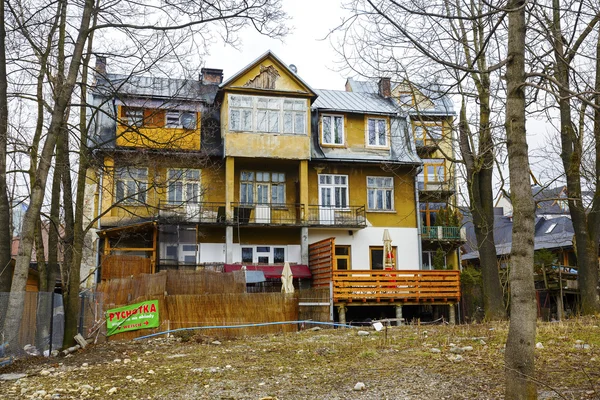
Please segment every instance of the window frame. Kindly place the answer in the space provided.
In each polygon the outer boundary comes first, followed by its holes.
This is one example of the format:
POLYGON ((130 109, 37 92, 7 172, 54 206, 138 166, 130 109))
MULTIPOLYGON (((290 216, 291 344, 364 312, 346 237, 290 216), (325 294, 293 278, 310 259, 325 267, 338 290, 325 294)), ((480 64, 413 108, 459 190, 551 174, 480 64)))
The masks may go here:
POLYGON ((424 122, 418 121, 414 122, 413 120, 412 124, 413 134, 415 141, 421 140, 424 145, 428 143, 437 143, 443 140, 444 136, 444 126, 442 121, 436 122, 430 122, 428 121, 424 122), (436 132, 439 127, 439 137, 431 134, 430 132, 436 132), (434 126, 436 129, 429 129, 434 126), (421 132, 418 136, 417 133, 420 131, 421 132))
POLYGON ((321 207, 329 207, 338 210, 349 210, 349 176, 341 174, 318 174, 318 185, 319 195, 318 193, 319 205, 321 207), (322 188, 326 188, 325 187, 333 189, 333 195, 334 205, 325 205, 322 200, 322 188), (340 201, 340 205, 335 204, 335 188, 345 188, 344 197, 344 201, 340 201), (345 178, 345 184, 335 184, 335 177, 345 178), (321 177, 331 177, 331 183, 321 183, 321 177))
MULTIPOLYGON (((323 113, 325 114, 321 114, 319 124, 320 133, 321 145, 325 146, 338 147, 345 147, 346 143, 345 128, 345 115, 340 114, 323 113), (331 140, 331 142, 326 142, 325 138, 324 118, 331 118, 330 125, 332 128, 336 118, 341 118, 341 138, 340 143, 336 143, 335 140, 331 140)), ((333 139, 333 130, 330 137, 333 139)))
MULTIPOLYGON (((285 172, 265 171, 260 171, 240 170, 239 203, 247 206, 264 205, 269 205, 272 207, 283 207, 286 203, 286 183, 285 172), (268 185, 268 195, 267 193, 268 202, 259 202, 258 193, 258 185, 268 185), (243 201, 243 193, 249 189, 247 188, 243 189, 243 185, 250 185, 252 188, 252 202, 243 201), (281 194, 283 195, 283 201, 279 202, 273 202, 274 193, 281 194), (269 180, 258 179, 258 174, 269 174, 269 180), (243 179, 243 174, 252 174, 252 180, 248 179, 243 179), (276 193, 273 188, 278 188, 276 193), (277 179, 273 180, 276 175, 277 179)), ((246 199, 247 197, 248 191, 246 194, 246 199)))
POLYGON ((366 117, 365 130, 365 141, 366 147, 375 148, 382 148, 387 149, 390 147, 388 119, 383 117, 366 117), (375 134, 376 143, 372 144, 370 141, 370 127, 369 122, 374 120, 374 126, 376 129, 379 125, 378 122, 383 122, 384 130, 383 136, 385 140, 384 144, 379 143, 380 136, 377 128, 375 134))
POLYGON ((114 176, 115 202, 127 205, 137 205, 142 206, 147 203, 148 180, 148 167, 136 167, 122 166, 115 168, 114 176), (143 171, 145 172, 140 175, 145 175, 144 180, 137 178, 138 174, 143 171), (128 194, 128 193, 133 187, 134 193, 128 194), (137 174, 131 174, 135 169, 137 174), (122 183, 122 189, 118 188, 122 183), (123 194, 118 193, 122 190, 123 194))
MULTIPOLYGON (((367 211, 372 212, 395 212, 395 203, 394 199, 395 191, 395 184, 393 176, 366 176, 367 200, 367 211), (370 200, 370 192, 374 190, 374 202, 377 203, 376 197, 378 191, 383 191, 382 200, 383 203, 386 203, 385 199, 386 199, 385 195, 389 190, 390 194, 390 208, 386 208, 384 204, 382 208, 375 207, 371 207, 370 200), (391 187, 382 187, 370 185, 369 182, 370 178, 376 181, 377 183, 377 179, 382 179, 391 180, 391 187)), ((378 204, 374 204, 375 206, 378 204)))
POLYGON ((197 204, 201 202, 202 189, 201 184, 202 173, 201 169, 170 168, 167 171, 167 187, 166 196, 167 204, 172 205, 197 204), (181 201, 177 201, 176 199, 171 199, 171 190, 177 183, 181 183, 181 201), (197 185, 197 192, 193 199, 188 198, 188 185, 197 185), (199 178, 195 179, 187 176, 192 172, 197 172, 199 178), (180 174, 178 178, 171 176, 171 173, 176 172, 177 170, 180 174))
POLYGON ((121 123, 128 126, 133 127, 139 128, 145 126, 145 110, 143 107, 139 107, 122 105, 121 108, 121 123))
POLYGON ((306 99, 287 97, 244 95, 229 93, 228 96, 228 125, 229 131, 236 132, 245 132, 271 134, 298 135, 307 135, 307 122, 308 110, 306 99), (250 112, 250 127, 242 127, 243 115, 244 112, 250 112), (259 129, 259 113, 265 113, 266 123, 265 129, 259 129), (234 119, 231 114, 237 111, 239 112, 239 127, 234 127, 234 119), (291 115, 291 132, 287 131, 285 122, 286 116, 291 115), (272 129, 274 126, 271 122, 270 118, 277 116, 277 125, 276 129, 272 129), (240 105, 232 106, 233 102, 236 97, 240 97, 240 105), (260 101, 266 101, 266 107, 260 105, 260 101), (277 107, 270 106, 274 101, 277 102, 277 107), (249 101, 249 105, 244 105, 244 100, 249 101), (291 104, 291 108, 286 108, 286 104, 291 104), (301 126, 301 130, 297 122, 302 121, 301 126))
POLYGON ((269 265, 276 264, 283 264, 287 258, 288 254, 287 246, 283 245, 265 245, 262 244, 258 245, 244 245, 240 247, 240 262, 244 264, 265 264, 269 265), (276 249, 283 249, 283 262, 275 262, 275 253, 276 249), (243 255, 244 249, 250 250, 252 254, 252 262, 243 261, 243 255), (266 263, 258 261, 260 256, 261 258, 267 257, 268 261, 266 263), (268 248, 268 251, 259 251, 258 248, 268 248))
POLYGON ((351 263, 351 257, 352 255, 351 250, 351 246, 349 245, 335 245, 334 248, 334 262, 333 266, 334 270, 341 271, 348 271, 352 270, 351 263), (339 259, 346 260, 347 264, 347 268, 345 269, 340 269, 338 266, 338 260, 341 260, 339 259), (348 254, 344 255, 338 255, 336 250, 339 248, 342 249, 347 249, 348 254))
MULTIPOLYGON (((384 246, 380 246, 379 245, 375 246, 369 246, 369 266, 371 271, 385 271, 385 265, 384 260, 385 262, 384 246), (375 250, 383 252, 382 253, 382 267, 381 269, 375 268, 373 268, 373 256, 372 252, 375 250)), ((397 246, 392 246, 393 262, 394 260, 393 266, 393 270, 397 270, 397 246)))
POLYGON ((443 184, 448 182, 447 175, 446 160, 442 158, 443 159, 422 159, 423 163, 423 168, 421 172, 417 175, 417 181, 424 184, 424 187, 428 183, 443 184), (442 180, 438 179, 432 180, 428 171, 429 166, 434 168, 432 176, 439 178, 439 168, 442 167, 443 173, 442 180))

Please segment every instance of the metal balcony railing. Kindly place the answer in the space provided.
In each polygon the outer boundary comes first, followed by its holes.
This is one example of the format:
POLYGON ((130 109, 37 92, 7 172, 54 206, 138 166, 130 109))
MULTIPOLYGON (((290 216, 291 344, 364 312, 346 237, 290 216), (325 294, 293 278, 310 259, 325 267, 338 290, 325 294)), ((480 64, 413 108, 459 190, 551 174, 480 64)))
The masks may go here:
POLYGON ((159 204, 158 216, 162 219, 168 222, 186 222, 212 224, 224 224, 226 221, 226 210, 224 202, 178 202, 160 201, 159 204))
POLYGON ((463 236, 460 227, 442 226, 423 226, 421 234, 423 239, 434 240, 463 240, 463 236))
POLYGON ((318 205, 308 205, 307 225, 320 226, 349 227, 366 227, 366 221, 365 206, 347 206, 343 208, 338 208, 330 206, 318 205))
POLYGON ((275 203, 255 204, 236 202, 231 202, 231 214, 232 222, 241 225, 301 225, 304 212, 304 205, 295 203, 290 204, 282 203, 275 203))

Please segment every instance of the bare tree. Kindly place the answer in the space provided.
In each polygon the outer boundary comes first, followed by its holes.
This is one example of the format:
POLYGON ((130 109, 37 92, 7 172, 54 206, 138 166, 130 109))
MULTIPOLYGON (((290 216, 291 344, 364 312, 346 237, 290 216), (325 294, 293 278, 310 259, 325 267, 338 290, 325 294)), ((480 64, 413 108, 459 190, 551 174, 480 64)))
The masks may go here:
POLYGON ((443 154, 446 158, 464 165, 471 213, 475 230, 482 271, 485 315, 487 319, 504 319, 506 315, 494 241, 493 178, 495 154, 494 119, 502 114, 493 108, 492 90, 499 84, 504 51, 496 36, 504 16, 500 10, 484 2, 470 2, 467 8, 463 2, 447 1, 432 4, 411 0, 390 1, 386 0, 353 0, 346 5, 352 14, 338 29, 342 32, 344 45, 339 49, 345 63, 353 70, 368 75, 376 74, 393 75, 400 79, 420 80, 431 83, 435 80, 439 88, 437 95, 441 96, 456 93, 463 97, 459 114, 458 147, 463 159, 456 158, 451 154, 443 154), (474 123, 469 118, 473 109, 477 109, 474 123))
POLYGON ((537 395, 534 374, 534 356, 536 329, 536 300, 533 276, 534 254, 534 223, 535 207, 528 174, 522 172, 529 170, 528 148, 525 125, 526 119, 526 101, 525 48, 526 30, 525 13, 527 4, 526 0, 509 0, 507 5, 508 11, 508 60, 506 68, 507 97, 506 104, 506 120, 505 124, 511 188, 511 200, 513 207, 513 221, 510 276, 510 322, 505 354, 506 381, 506 399, 536 399, 537 395))

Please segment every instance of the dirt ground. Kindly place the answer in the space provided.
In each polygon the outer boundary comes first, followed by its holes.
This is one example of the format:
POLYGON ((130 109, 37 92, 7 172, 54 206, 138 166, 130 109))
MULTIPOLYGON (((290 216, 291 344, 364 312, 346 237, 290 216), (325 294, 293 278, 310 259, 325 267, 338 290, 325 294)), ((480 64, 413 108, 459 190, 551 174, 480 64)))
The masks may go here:
MULTIPOLYGON (((503 357, 507 323, 449 326, 402 326, 375 333, 374 328, 305 330, 297 333, 230 339, 183 333, 171 338, 150 339, 132 342, 112 342, 91 346, 70 356, 46 359, 32 358, 18 361, 0 370, 0 374, 23 373, 26 377, 10 380, 0 380, 0 398, 123 399, 404 399, 501 399, 503 391, 503 357), (356 390, 361 383, 365 385, 363 390, 356 390)), ((542 345, 536 351, 536 379, 541 399, 600 399, 600 319, 589 318, 572 320, 561 323, 539 323, 537 341, 542 345)))

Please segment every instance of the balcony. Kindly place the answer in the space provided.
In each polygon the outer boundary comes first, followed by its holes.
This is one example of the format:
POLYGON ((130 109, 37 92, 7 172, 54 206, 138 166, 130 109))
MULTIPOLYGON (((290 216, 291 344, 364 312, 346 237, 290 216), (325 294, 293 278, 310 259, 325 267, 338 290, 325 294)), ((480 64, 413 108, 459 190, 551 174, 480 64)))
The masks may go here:
POLYGON ((451 181, 430 181, 426 182, 420 181, 418 185, 420 200, 423 201, 428 201, 445 198, 454 194, 455 190, 453 185, 451 181))
POLYGON ((254 204, 235 202, 231 202, 231 215, 233 224, 246 225, 301 225, 304 212, 304 205, 293 203, 276 203, 254 204))
POLYGON ((448 271, 396 270, 385 271, 358 270, 350 271, 332 271, 333 287, 333 297, 334 303, 344 303, 351 306, 353 302, 359 305, 364 304, 383 303, 392 304, 396 303, 407 304, 442 304, 455 303, 460 300, 460 271, 448 271))
POLYGON ((424 138, 420 138, 415 140, 415 143, 417 151, 421 154, 429 154, 434 151, 438 149, 438 145, 441 140, 442 139, 433 139, 429 138, 423 139, 424 138))
POLYGON ((191 202, 177 203, 165 201, 159 202, 159 210, 158 215, 161 220, 167 223, 175 223, 184 222, 210 224, 223 224, 226 222, 225 203, 217 202, 191 202))
POLYGON ((329 206, 317 205, 309 205, 306 224, 310 226, 318 226, 340 228, 361 228, 366 227, 366 221, 365 206, 347 206, 343 208, 338 208, 329 206))
POLYGON ((423 226, 421 229, 421 233, 422 239, 428 240, 439 241, 466 241, 466 233, 465 229, 460 227, 446 226, 423 226))

